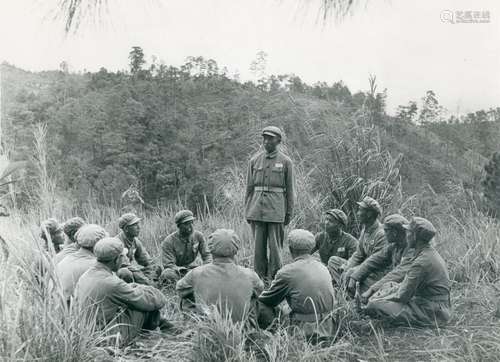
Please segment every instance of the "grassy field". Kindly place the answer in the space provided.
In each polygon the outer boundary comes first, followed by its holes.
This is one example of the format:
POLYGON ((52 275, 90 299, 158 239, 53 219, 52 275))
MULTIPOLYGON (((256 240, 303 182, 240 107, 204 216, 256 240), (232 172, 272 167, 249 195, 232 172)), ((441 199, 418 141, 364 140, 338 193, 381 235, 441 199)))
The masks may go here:
MULTIPOLYGON (((500 225, 475 210, 460 209, 453 215, 442 215, 431 219, 440 228, 434 244, 447 261, 453 283, 452 292, 453 317, 447 328, 426 330, 403 328, 381 330, 377 327, 362 332, 350 327, 350 321, 360 318, 340 295, 338 301, 338 314, 341 321, 340 335, 336 343, 321 348, 308 345, 300 335, 289 336, 283 328, 272 334, 265 332, 254 333, 249 343, 247 333, 242 327, 215 315, 208 320, 186 319, 179 312, 177 298, 172 290, 164 290, 170 300, 164 314, 175 322, 180 329, 178 334, 151 333, 125 348, 120 350, 90 323, 85 322, 74 310, 67 311, 62 296, 50 274, 44 278, 44 287, 39 287, 33 275, 31 266, 38 251, 38 221, 41 215, 39 210, 31 215, 13 215, 0 221, 0 234, 6 239, 10 253, 9 257, 2 256, 0 267, 0 322, 3 326, 0 332, 0 354, 4 360, 84 361, 97 360, 203 360, 262 361, 381 360, 472 360, 496 360, 500 350, 500 322, 496 319, 497 299, 498 257, 497 244, 500 237, 500 225)), ((253 257, 248 224, 233 209, 229 208, 222 212, 214 212, 196 222, 196 228, 207 234, 219 227, 235 228, 243 240, 243 247, 238 256, 238 263, 249 266, 253 257)), ((164 236, 174 230, 173 215, 177 206, 147 215, 142 223, 142 238, 153 255, 158 257, 160 243, 164 236)), ((118 211, 110 208, 93 208, 89 206, 82 216, 90 222, 101 223, 111 233, 117 232, 118 211)), ((71 215, 62 206, 54 215, 62 220, 71 215)), ((290 260, 285 247, 284 260, 290 260)))

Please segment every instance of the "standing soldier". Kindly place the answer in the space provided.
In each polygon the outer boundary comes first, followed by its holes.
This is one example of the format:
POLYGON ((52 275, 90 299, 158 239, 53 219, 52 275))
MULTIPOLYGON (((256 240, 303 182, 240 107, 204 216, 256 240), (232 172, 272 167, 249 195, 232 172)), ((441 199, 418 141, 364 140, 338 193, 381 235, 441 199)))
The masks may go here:
POLYGON ((288 224, 292 216, 294 200, 293 180, 293 165, 291 159, 277 149, 282 139, 282 132, 278 127, 270 126, 264 128, 262 132, 264 150, 257 153, 250 159, 247 172, 247 182, 245 200, 246 218, 251 227, 255 243, 254 268, 259 277, 264 280, 272 280, 282 264, 280 253, 280 249, 283 245, 284 231, 284 225, 288 224))
POLYGON ((324 221, 324 231, 318 233, 315 237, 315 246, 311 252, 311 255, 317 251, 323 264, 327 265, 335 284, 339 285, 341 280, 341 274, 337 271, 338 267, 346 263, 349 258, 353 255, 357 248, 358 242, 354 237, 342 230, 347 226, 348 219, 346 215, 342 210, 336 209, 332 209, 325 212, 324 221))

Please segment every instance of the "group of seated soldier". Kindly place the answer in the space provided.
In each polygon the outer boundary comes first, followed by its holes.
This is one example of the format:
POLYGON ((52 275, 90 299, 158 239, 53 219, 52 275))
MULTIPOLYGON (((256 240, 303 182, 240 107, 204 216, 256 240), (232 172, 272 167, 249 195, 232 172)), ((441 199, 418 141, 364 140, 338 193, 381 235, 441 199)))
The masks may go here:
POLYGON ((194 215, 190 210, 179 211, 174 218, 177 230, 162 241, 160 263, 154 261, 139 238, 141 219, 132 213, 123 214, 118 221, 120 233, 113 238, 99 225, 87 224, 80 218, 69 219, 62 227, 53 218, 42 223, 42 235, 47 247, 55 252, 53 262, 63 293, 69 304, 76 303, 79 307, 94 313, 98 325, 120 335, 122 343, 127 343, 142 330, 169 330, 173 325, 162 316, 161 311, 167 300, 160 287, 174 285, 181 300, 181 310, 208 314, 215 309, 237 322, 242 321, 255 328, 272 328, 276 321, 286 319, 293 330, 300 329, 310 341, 329 340, 335 333, 335 289, 344 291, 362 305, 361 311, 371 317, 390 321, 395 324, 408 324, 416 326, 442 325, 450 319, 449 278, 445 263, 430 243, 436 233, 434 226, 425 218, 415 217, 410 222, 400 214, 389 215, 380 223, 381 208, 377 201, 366 196, 359 204, 357 218, 362 229, 358 240, 345 231, 348 224, 348 217, 339 208, 324 212, 323 230, 315 236, 309 231, 301 229, 290 230, 287 240, 292 262, 282 267, 267 288, 254 270, 237 265, 237 254, 241 247, 240 237, 232 230, 216 229, 206 240, 202 233, 193 229, 194 215), (63 232, 67 235, 65 248, 61 248, 63 232), (318 250, 320 260, 313 255, 318 250))

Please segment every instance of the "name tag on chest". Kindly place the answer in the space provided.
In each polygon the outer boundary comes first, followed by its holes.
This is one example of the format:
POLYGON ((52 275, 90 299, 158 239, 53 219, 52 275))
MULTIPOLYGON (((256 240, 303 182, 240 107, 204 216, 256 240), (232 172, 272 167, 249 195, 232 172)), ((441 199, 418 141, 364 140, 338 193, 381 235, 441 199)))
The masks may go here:
POLYGON ((278 163, 275 163, 274 167, 276 168, 274 169, 282 170, 284 166, 283 165, 281 162, 277 162, 278 163))
POLYGON ((337 247, 337 252, 341 253, 345 252, 345 247, 339 247, 338 249, 337 247))

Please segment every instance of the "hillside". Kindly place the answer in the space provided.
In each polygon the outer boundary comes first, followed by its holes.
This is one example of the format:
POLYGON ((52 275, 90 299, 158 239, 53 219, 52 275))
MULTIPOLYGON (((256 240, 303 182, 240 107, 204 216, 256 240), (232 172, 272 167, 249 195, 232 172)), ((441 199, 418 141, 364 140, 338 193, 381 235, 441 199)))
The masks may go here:
MULTIPOLYGON (((212 206, 214 192, 229 169, 236 168, 237 172, 243 172, 248 156, 260 146, 259 130, 266 124, 275 124, 285 129, 287 150, 302 160, 304 170, 331 169, 334 174, 340 159, 333 157, 341 140, 347 145, 360 132, 352 132, 356 127, 373 131, 367 144, 357 145, 366 150, 377 148, 388 151, 395 158, 402 154, 399 166, 403 192, 407 195, 415 194, 430 186, 437 193, 444 193, 454 184, 476 189, 485 158, 493 152, 500 129, 500 120, 472 124, 432 124, 421 126, 384 114, 384 94, 364 92, 353 94, 343 83, 307 85, 293 75, 268 77, 257 84, 240 82, 227 76, 213 61, 199 57, 190 59, 180 69, 159 64, 131 73, 113 73, 102 69, 96 73, 72 74, 62 71, 31 73, 4 63, 2 67, 2 125, 4 132, 3 142, 14 159, 27 159, 33 156, 33 127, 40 122, 48 124, 49 167, 61 191, 82 203, 90 197, 108 203, 118 203, 123 192, 133 184, 137 186, 147 203, 155 205, 182 198, 195 210, 207 202, 212 206), (482 142, 475 139, 474 135, 482 137, 482 142), (463 144, 469 134, 470 142, 463 144), (467 132, 473 126, 475 133, 467 132)), ((320 192, 324 175, 312 171, 311 186, 320 192)), ((18 191, 22 201, 24 192, 22 186, 18 191)), ((29 179, 23 187, 29 188, 29 179)))

